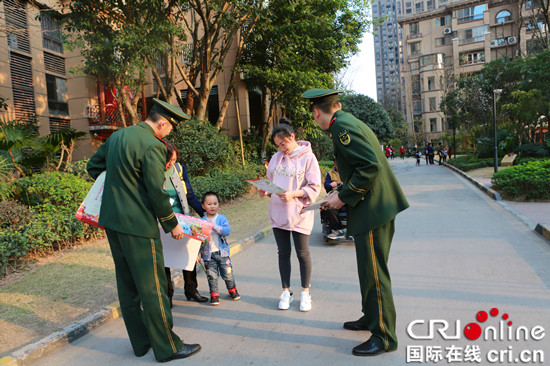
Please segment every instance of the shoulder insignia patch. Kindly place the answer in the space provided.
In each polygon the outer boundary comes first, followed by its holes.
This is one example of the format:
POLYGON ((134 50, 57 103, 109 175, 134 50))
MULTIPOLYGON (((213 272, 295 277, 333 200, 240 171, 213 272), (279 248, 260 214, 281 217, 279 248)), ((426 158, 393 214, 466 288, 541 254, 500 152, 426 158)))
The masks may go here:
POLYGON ((343 130, 338 133, 338 137, 341 143, 346 146, 351 142, 351 138, 348 131, 347 130, 343 130))

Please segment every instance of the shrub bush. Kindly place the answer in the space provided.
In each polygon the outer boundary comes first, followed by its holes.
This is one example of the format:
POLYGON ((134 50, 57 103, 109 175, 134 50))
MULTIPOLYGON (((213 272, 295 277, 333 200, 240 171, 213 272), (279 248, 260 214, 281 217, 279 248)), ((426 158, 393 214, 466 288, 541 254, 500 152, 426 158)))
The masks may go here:
POLYGON ((28 207, 18 203, 18 202, 10 200, 11 201, 4 201, 0 202, 0 228, 6 228, 10 227, 15 230, 30 223, 33 219, 33 214, 28 208, 28 207))
POLYGON ((4 213, 12 215, 11 219, 3 219, 0 228, 0 273, 3 273, 8 265, 31 253, 38 253, 74 243, 83 240, 102 236, 104 231, 82 223, 75 218, 74 214, 89 190, 92 184, 74 175, 60 172, 50 172, 20 179, 14 183, 16 195, 19 202, 12 202, 12 208, 7 207, 10 203, 3 202, 0 206, 0 215, 4 213), (16 216, 20 219, 14 221, 16 216))
POLYGON ((467 155, 465 156, 460 156, 456 158, 447 160, 447 163, 454 166, 459 169, 465 172, 468 171, 480 168, 493 166, 494 162, 492 158, 481 159, 471 155, 467 155))
POLYGON ((203 176, 190 177, 191 184, 199 200, 206 191, 215 191, 219 196, 221 201, 227 201, 235 198, 250 190, 250 184, 244 181, 262 176, 265 176, 266 172, 265 165, 248 163, 244 168, 239 165, 232 166, 223 170, 218 168, 213 169, 203 176))
POLYGON ((86 181, 91 182, 93 183, 94 179, 89 175, 86 169, 89 159, 83 159, 70 164, 66 167, 65 172, 72 174, 86 181))
POLYGON ((502 170, 494 174, 492 181, 495 189, 501 192, 503 196, 507 198, 532 200, 535 199, 550 200, 550 160, 541 160, 539 161, 531 162, 517 166, 502 170))
POLYGON ((547 157, 550 155, 548 147, 544 144, 538 143, 525 143, 527 144, 523 144, 519 149, 519 152, 520 156, 525 157, 547 157))
POLYGON ((229 165, 235 161, 235 151, 231 140, 226 136, 222 134, 213 126, 208 122, 192 119, 184 123, 179 125, 175 131, 170 135, 169 140, 175 144, 180 151, 180 157, 179 162, 183 163, 187 168, 191 176, 197 176, 204 175, 210 170, 216 168, 223 168, 229 165))
POLYGON ((309 137, 308 141, 312 144, 312 148, 313 152, 316 156, 319 161, 324 160, 328 160, 332 161, 334 158, 334 150, 332 141, 330 137, 326 133, 322 133, 316 137, 309 137))
POLYGON ((65 207, 76 210, 85 197, 91 186, 90 182, 88 182, 74 175, 60 172, 49 172, 41 174, 36 174, 32 176, 23 178, 15 182, 15 189, 14 199, 31 207, 37 206, 38 207, 49 204, 60 207, 65 207))

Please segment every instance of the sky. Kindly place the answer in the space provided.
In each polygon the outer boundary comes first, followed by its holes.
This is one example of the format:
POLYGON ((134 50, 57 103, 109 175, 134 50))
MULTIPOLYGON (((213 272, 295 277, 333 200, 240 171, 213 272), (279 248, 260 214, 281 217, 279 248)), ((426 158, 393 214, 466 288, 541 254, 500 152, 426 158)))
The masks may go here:
POLYGON ((360 52, 351 58, 349 67, 342 72, 341 72, 339 77, 346 89, 350 89, 358 93, 367 95, 376 100, 376 77, 374 51, 373 40, 373 34, 368 32, 363 36, 363 41, 360 46, 360 52))

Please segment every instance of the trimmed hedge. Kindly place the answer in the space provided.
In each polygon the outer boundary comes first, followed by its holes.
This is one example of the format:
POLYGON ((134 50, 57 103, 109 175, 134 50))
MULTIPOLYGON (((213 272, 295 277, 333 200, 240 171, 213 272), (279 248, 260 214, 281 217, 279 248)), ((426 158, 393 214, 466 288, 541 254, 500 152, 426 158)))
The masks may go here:
POLYGON ((247 163, 245 167, 238 165, 223 169, 215 168, 205 175, 196 177, 190 176, 190 182, 199 200, 205 192, 211 191, 216 192, 219 196, 222 202, 233 199, 243 194, 249 190, 251 185, 244 180, 254 179, 261 176, 265 176, 266 172, 265 164, 257 164, 247 163))
POLYGON ((485 158, 481 159, 474 156, 467 155, 469 156, 460 156, 456 158, 447 160, 447 164, 454 166, 460 170, 464 171, 464 172, 481 168, 486 167, 490 167, 494 165, 494 161, 493 158, 485 158))
POLYGON ((58 172, 50 172, 26 177, 13 183, 16 201, 3 202, 0 206, 0 215, 2 219, 0 229, 0 274, 4 272, 10 264, 16 264, 23 257, 29 254, 35 254, 69 245, 84 240, 102 236, 104 231, 79 222, 74 216, 77 209, 91 187, 91 183, 84 180, 74 175, 58 172))
POLYGON ((493 188, 499 191, 506 198, 532 200, 536 199, 545 200, 550 200, 550 160, 540 160, 508 168, 495 173, 492 179, 493 188))

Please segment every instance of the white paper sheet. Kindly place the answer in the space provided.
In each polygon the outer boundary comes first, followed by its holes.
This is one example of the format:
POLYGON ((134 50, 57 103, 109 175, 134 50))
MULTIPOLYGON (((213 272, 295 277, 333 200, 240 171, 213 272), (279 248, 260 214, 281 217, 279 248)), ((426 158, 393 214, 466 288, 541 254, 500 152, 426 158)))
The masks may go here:
POLYGON ((188 238, 190 237, 183 237, 183 239, 179 240, 172 238, 171 233, 166 233, 160 228, 161 236, 161 240, 163 247, 164 259, 165 267, 188 270, 190 271, 194 268, 201 244, 199 240, 188 238))

